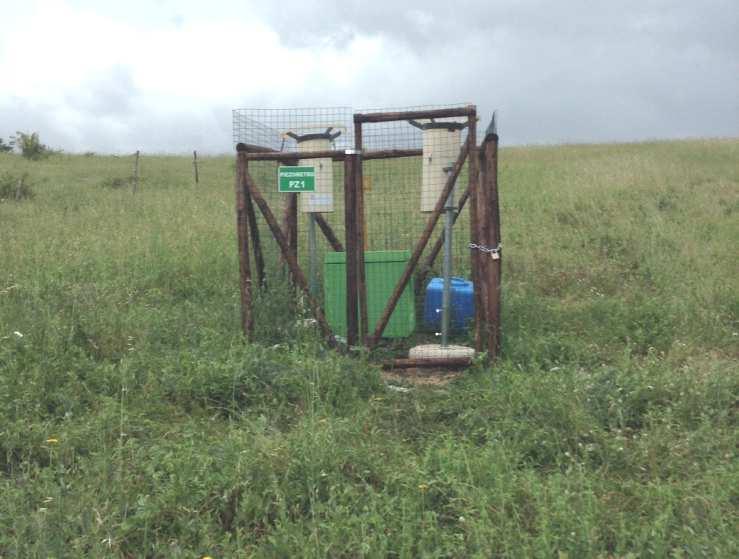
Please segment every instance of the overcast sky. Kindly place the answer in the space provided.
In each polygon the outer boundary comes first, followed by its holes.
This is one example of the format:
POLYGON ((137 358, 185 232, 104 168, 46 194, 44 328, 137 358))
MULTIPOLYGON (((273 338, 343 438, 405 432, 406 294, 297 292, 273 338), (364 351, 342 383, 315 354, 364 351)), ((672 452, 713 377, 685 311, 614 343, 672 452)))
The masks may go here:
POLYGON ((231 109, 241 107, 349 106, 356 108, 392 107, 463 102, 474 102, 485 120, 497 109, 502 142, 509 144, 640 140, 658 138, 739 136, 739 2, 735 0, 587 0, 371 1, 127 0, 0 0, 0 137, 6 138, 17 130, 39 132, 43 142, 66 151, 128 152, 137 149, 152 152, 229 152, 231 145, 231 109))

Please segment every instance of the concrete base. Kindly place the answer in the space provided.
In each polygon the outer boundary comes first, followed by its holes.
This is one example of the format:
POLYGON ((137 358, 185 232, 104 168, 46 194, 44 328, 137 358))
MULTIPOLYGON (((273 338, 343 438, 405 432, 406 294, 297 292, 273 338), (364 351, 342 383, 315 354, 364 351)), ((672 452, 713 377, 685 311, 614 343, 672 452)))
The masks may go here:
POLYGON ((475 354, 475 350, 469 347, 457 345, 451 345, 444 347, 438 344, 426 344, 413 347, 409 350, 409 359, 454 359, 465 358, 472 359, 475 354))

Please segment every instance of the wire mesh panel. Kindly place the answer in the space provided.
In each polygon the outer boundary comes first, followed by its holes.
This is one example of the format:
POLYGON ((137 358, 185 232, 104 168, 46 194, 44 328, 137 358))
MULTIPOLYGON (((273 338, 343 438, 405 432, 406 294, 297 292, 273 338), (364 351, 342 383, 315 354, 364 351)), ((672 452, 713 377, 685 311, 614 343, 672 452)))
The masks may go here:
MULTIPOLYGON (((440 196, 468 134, 468 118, 464 117, 370 122, 361 125, 364 152, 376 149, 419 150, 419 156, 371 160, 363 162, 363 178, 366 231, 366 248, 370 253, 399 251, 399 256, 409 257, 415 248, 440 196)), ((393 323, 412 311, 414 321, 412 333, 400 347, 421 343, 441 341, 445 221, 447 213, 443 212, 435 226, 412 278, 382 336, 393 338, 393 323)), ((469 244, 469 210, 466 203, 461 212, 450 210, 448 215, 453 222, 449 262, 457 311, 452 318, 451 339, 465 341, 469 338, 469 326, 474 314, 471 295, 469 244)), ((455 180, 454 189, 448 203, 454 208, 466 194, 468 183, 467 162, 455 180)), ((368 285, 368 299, 373 289, 386 294, 393 291, 399 275, 387 274, 376 279, 381 285, 368 285)), ((460 105, 436 105, 365 111, 361 113, 423 111, 460 107, 460 105)), ((369 320, 372 330, 379 317, 377 312, 373 317, 371 303, 369 320)))
POLYGON ((315 138, 306 138, 307 136, 323 134, 328 130, 330 135, 326 148, 340 150, 353 148, 354 141, 352 111, 350 107, 328 107, 320 108, 269 109, 261 108, 246 108, 232 110, 233 124, 233 139, 234 145, 241 143, 268 148, 264 151, 297 152, 300 148, 300 144, 315 138))
MULTIPOLYGON (((246 144, 250 152, 270 152, 295 153, 297 157, 292 161, 279 163, 274 161, 249 161, 249 172, 281 226, 287 235, 286 210, 292 197, 297 196, 298 202, 296 225, 298 262, 310 283, 312 295, 322 304, 324 296, 323 273, 326 254, 343 247, 345 232, 344 224, 343 163, 326 157, 316 158, 299 158, 300 152, 341 151, 353 147, 354 137, 351 109, 344 107, 327 108, 279 109, 237 109, 233 111, 233 144, 246 144), (314 191, 292 194, 278 191, 278 168, 295 165, 313 168, 315 173, 314 191)), ((257 334, 262 327, 261 320, 273 325, 280 316, 290 315, 289 321, 305 324, 302 315, 302 296, 295 297, 296 291, 285 287, 288 283, 283 258, 263 217, 258 211, 256 216, 265 259, 268 291, 256 299, 255 320, 257 334), (276 298, 281 302, 276 307, 272 304, 276 298)))
MULTIPOLYGON (((450 321, 444 343, 450 339, 469 341, 469 326, 473 318, 470 258, 470 218, 466 200, 468 184, 467 162, 460 167, 460 151, 468 135, 469 117, 423 118, 421 113, 440 109, 465 108, 469 105, 437 105, 398 109, 364 110, 362 114, 416 111, 416 118, 362 123, 361 148, 366 158, 362 164, 363 221, 368 327, 371 334, 383 314, 410 260, 448 182, 456 178, 455 185, 420 257, 419 263, 399 298, 381 334, 395 348, 406 348, 421 341, 438 341, 442 326, 442 300, 449 300, 443 286, 451 286, 454 294, 449 313, 450 321), (380 150, 396 150, 400 157, 373 158, 369 155, 380 150), (457 279, 444 281, 443 276, 457 279)), ((314 191, 300 193, 297 214, 297 257, 310 282, 311 292, 320 300, 332 329, 341 337, 347 331, 345 226, 344 165, 329 152, 356 148, 352 110, 342 107, 319 109, 239 109, 233 111, 233 142, 246 144, 251 152, 295 153, 290 162, 250 161, 248 170, 275 214, 282 220, 290 195, 277 192, 277 170, 280 165, 310 166, 316 174, 314 191)), ((263 242, 272 275, 280 275, 280 257, 274 242, 263 242)), ((263 239, 271 236, 262 219, 257 219, 263 239)))

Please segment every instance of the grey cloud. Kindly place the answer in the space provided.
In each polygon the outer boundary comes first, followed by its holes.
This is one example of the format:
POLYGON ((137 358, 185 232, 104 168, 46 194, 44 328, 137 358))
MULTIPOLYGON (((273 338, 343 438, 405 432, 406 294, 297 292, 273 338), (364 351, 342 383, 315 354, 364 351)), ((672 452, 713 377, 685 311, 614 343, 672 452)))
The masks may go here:
MULTIPOLYGON (((341 48, 357 37, 380 37, 386 58, 367 62, 351 82, 327 90, 324 83, 308 83, 297 92, 289 88, 240 98, 237 106, 316 106, 391 107, 458 102, 476 102, 483 120, 498 109, 502 141, 509 144, 579 141, 617 141, 698 136, 739 136, 739 11, 734 0, 706 0, 699 3, 650 0, 616 2, 517 0, 454 2, 434 0, 399 2, 377 0, 373 2, 304 0, 235 5, 230 16, 245 20, 261 18, 276 31, 285 47, 307 49, 328 45, 341 48)), ((234 107, 204 102, 188 111, 166 111, 147 104, 145 92, 137 91, 126 67, 113 67, 64 101, 64 106, 32 105, 23 100, 0 97, 0 136, 18 129, 38 129, 49 142, 66 149, 186 151, 192 149, 227 152, 231 147, 230 112, 234 107), (74 126, 61 122, 59 112, 75 111, 74 126)), ((182 13, 186 21, 193 17, 184 6, 171 4, 174 15, 182 13)), ((248 72, 248 55, 242 59, 248 72)))
POLYGON ((358 36, 384 37, 394 50, 411 56, 411 64, 403 67, 398 60, 387 60, 383 67, 367 68, 362 82, 351 92, 353 105, 396 105, 469 100, 477 102, 484 114, 500 109, 504 136, 511 142, 626 140, 646 137, 739 136, 739 13, 733 0, 709 0, 697 3, 650 0, 615 2, 522 0, 459 2, 429 0, 401 2, 331 2, 307 0, 289 5, 260 3, 261 14, 273 25, 286 45, 307 47, 328 43, 341 45, 358 36))

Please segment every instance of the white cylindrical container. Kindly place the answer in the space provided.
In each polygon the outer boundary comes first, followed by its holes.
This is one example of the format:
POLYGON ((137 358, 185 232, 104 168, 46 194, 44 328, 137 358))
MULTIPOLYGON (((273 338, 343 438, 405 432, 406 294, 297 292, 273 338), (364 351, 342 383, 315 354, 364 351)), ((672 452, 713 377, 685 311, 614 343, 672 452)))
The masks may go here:
MULTIPOLYGON (((298 165, 303 166, 313 166, 315 170, 315 191, 311 193, 307 192, 299 194, 299 210, 304 213, 321 213, 334 211, 333 196, 333 164, 331 158, 318 158, 316 159, 300 159, 298 165)), ((298 153, 310 151, 326 151, 331 149, 331 142, 329 138, 318 138, 298 142, 298 153)))
POLYGON ((423 156, 421 202, 421 212, 432 212, 442 192, 447 179, 447 174, 444 169, 449 166, 454 164, 459 154, 461 137, 460 129, 438 128, 424 128, 422 133, 423 143, 423 156))

